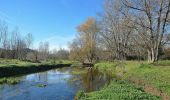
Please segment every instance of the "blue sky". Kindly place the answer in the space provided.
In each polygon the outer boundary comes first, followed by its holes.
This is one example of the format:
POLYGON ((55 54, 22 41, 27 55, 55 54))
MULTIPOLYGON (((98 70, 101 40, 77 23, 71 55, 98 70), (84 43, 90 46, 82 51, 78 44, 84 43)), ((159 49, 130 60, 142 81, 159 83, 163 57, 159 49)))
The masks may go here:
POLYGON ((20 31, 23 35, 29 33, 29 32, 33 34, 34 38, 34 47, 36 47, 40 41, 48 41, 50 44, 51 49, 56 48, 67 48, 67 46, 68 42, 72 40, 75 36, 77 32, 76 31, 76 27, 83 22, 90 16, 96 16, 97 14, 98 13, 102 11, 103 0, 0 0, 0 20, 5 20, 8 24, 10 29, 11 28, 17 26, 18 26, 20 31))

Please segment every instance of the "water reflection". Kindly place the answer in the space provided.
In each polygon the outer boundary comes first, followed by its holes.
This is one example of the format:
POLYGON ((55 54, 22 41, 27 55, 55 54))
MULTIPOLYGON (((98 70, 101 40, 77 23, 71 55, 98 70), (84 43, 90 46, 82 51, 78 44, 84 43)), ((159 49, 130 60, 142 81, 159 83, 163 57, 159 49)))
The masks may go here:
POLYGON ((93 91, 98 90, 104 86, 109 84, 113 77, 110 75, 108 74, 110 73, 102 73, 97 70, 98 69, 89 68, 87 71, 87 73, 83 73, 78 76, 71 77, 73 78, 69 80, 75 80, 73 81, 72 82, 73 86, 74 84, 80 82, 79 84, 81 84, 82 90, 86 91, 84 92, 89 92, 93 91))
POLYGON ((72 68, 63 68, 61 69, 57 69, 44 72, 27 75, 18 78, 22 79, 21 80, 18 84, 14 85, 6 84, 0 85, 0 100, 62 100, 70 100, 74 99, 75 94, 80 90, 84 90, 84 91, 88 92, 92 91, 97 90, 105 85, 105 83, 109 83, 111 77, 108 75, 100 73, 96 70, 92 69, 88 69, 87 73, 80 74, 78 75, 74 75, 70 73, 70 70, 72 70, 72 68), (41 88, 42 87, 37 87, 37 84, 45 84, 48 86, 41 88), (70 82, 69 80, 75 80, 70 82))

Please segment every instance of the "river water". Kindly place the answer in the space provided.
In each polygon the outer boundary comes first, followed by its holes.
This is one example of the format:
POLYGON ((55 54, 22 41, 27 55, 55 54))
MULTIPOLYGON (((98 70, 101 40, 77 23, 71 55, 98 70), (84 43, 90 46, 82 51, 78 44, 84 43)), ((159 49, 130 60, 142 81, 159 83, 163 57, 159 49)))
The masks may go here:
MULTIPOLYGON (((20 82, 14 85, 10 84, 1 84, 0 87, 0 100, 73 100, 77 92, 81 90, 87 92, 89 92, 100 89, 100 88, 109 83, 109 82, 111 78, 107 75, 102 74, 97 71, 91 70, 91 69, 87 71, 87 73, 80 74, 76 75, 71 73, 72 68, 70 68, 66 67, 68 68, 56 69, 50 70, 48 71, 31 74, 18 77, 16 78, 19 78, 20 82)), ((83 70, 88 70, 86 69, 80 69, 83 70)))

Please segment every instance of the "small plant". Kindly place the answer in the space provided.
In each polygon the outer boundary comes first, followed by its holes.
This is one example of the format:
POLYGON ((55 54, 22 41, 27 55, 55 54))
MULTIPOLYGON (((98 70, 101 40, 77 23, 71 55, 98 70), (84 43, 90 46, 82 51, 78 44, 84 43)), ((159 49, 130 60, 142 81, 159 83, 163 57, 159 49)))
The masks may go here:
POLYGON ((81 91, 77 92, 77 93, 74 99, 76 100, 80 100, 81 98, 85 98, 85 92, 81 91))
POLYGON ((46 84, 38 84, 35 86, 43 88, 47 86, 46 84))
POLYGON ((105 87, 99 91, 97 91, 89 93, 84 93, 82 92, 77 94, 78 96, 77 100, 160 100, 160 97, 152 95, 143 91, 144 90, 140 87, 137 87, 128 83, 129 82, 123 81, 112 81, 110 85, 105 87))

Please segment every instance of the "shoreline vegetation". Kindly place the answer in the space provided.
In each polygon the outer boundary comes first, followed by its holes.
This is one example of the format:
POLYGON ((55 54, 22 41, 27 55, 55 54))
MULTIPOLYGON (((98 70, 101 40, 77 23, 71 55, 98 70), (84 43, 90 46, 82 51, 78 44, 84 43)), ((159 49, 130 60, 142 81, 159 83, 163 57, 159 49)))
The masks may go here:
POLYGON ((52 61, 52 60, 44 62, 38 63, 34 63, 23 61, 12 59, 1 59, 0 62, 0 84, 6 83, 9 84, 16 84, 21 80, 16 77, 22 75, 27 74, 44 71, 56 68, 68 67, 72 67, 74 70, 70 72, 73 74, 77 74, 78 75, 82 73, 85 73, 91 69, 96 69, 100 72, 102 73, 111 75, 113 78, 109 85, 107 85, 97 91, 90 92, 86 93, 85 91, 80 91, 76 94, 75 99, 76 100, 84 100, 105 99, 110 99, 114 100, 127 99, 133 100, 134 99, 142 99, 157 100, 161 99, 165 100, 170 99, 170 85, 169 87, 170 81, 170 69, 169 64, 170 66, 170 61, 166 60, 161 61, 153 63, 148 63, 145 61, 121 61, 107 62, 105 61, 96 63, 93 67, 87 67, 85 68, 80 66, 80 65, 84 65, 79 62, 66 60, 58 60, 52 61))
POLYGON ((38 72, 44 71, 56 68, 67 67, 71 66, 73 62, 69 61, 56 61, 55 63, 51 61, 44 62, 40 63, 35 63, 23 61, 21 61, 13 59, 0 59, 0 79, 1 77, 0 81, 2 78, 16 76, 27 74, 38 72))
POLYGON ((166 60, 168 61, 161 61, 150 64, 144 61, 139 62, 137 61, 124 61, 106 62, 102 62, 95 64, 94 68, 98 69, 100 72, 104 73, 108 73, 115 77, 111 83, 98 91, 94 91, 89 93, 86 93, 83 91, 78 92, 75 98, 77 100, 92 100, 97 99, 120 100, 125 99, 132 100, 136 99, 137 100, 141 99, 154 100, 160 100, 158 99, 169 100, 170 98, 170 74, 170 69, 169 64, 170 66, 170 61, 166 60))

